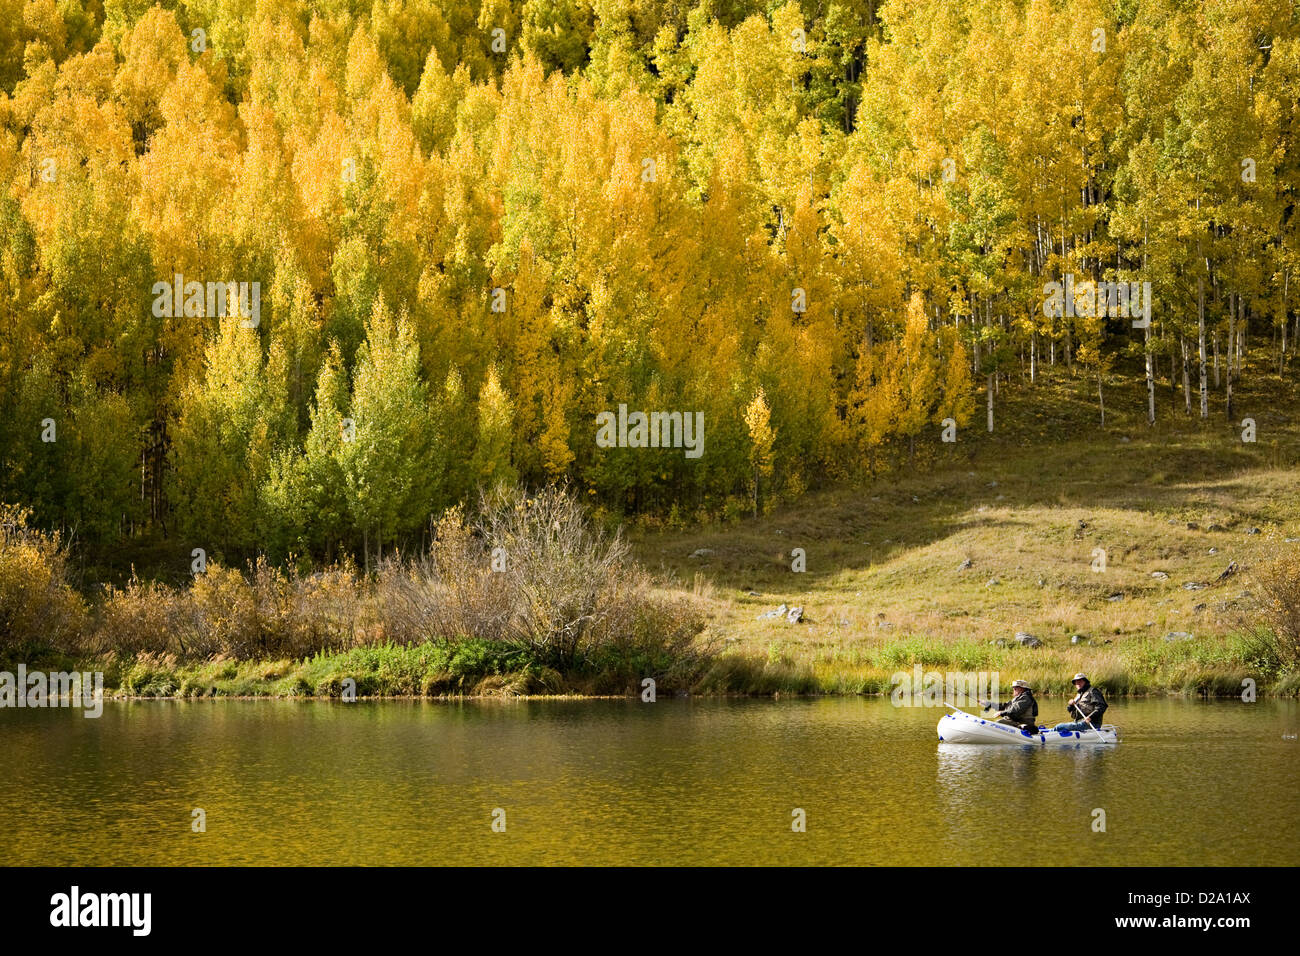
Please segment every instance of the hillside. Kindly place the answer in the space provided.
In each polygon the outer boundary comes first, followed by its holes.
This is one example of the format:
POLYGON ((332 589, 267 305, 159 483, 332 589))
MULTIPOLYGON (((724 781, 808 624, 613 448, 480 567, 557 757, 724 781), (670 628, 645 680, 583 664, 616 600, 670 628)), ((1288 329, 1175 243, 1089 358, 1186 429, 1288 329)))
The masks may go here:
POLYGON ((1133 692, 1166 687, 1238 692, 1250 655, 1259 611, 1250 589, 1257 566, 1300 539, 1300 489, 1293 393, 1269 375, 1249 376, 1238 407, 1258 421, 1258 442, 1247 445, 1218 412, 1204 428, 1181 414, 1170 410, 1167 383, 1156 428, 1145 427, 1142 389, 1117 390, 1104 429, 1088 394, 1061 369, 1007 393, 995 433, 968 430, 955 446, 922 448, 931 469, 907 468, 905 451, 894 470, 863 486, 824 490, 761 518, 723 527, 636 535, 637 552, 645 563, 705 597, 713 613, 712 633, 736 656, 765 662, 758 673, 748 673, 754 687, 836 690, 877 689, 888 673, 920 662, 938 667, 1002 667, 1004 683, 1019 675, 1062 690, 1078 668, 1133 692), (802 623, 758 618, 780 604, 805 609, 802 623), (806 572, 791 571, 794 548, 806 551, 806 572), (1017 631, 1042 640, 1039 649, 1017 646, 1017 631), (1093 571, 1098 548, 1105 550, 1105 570, 1093 571))

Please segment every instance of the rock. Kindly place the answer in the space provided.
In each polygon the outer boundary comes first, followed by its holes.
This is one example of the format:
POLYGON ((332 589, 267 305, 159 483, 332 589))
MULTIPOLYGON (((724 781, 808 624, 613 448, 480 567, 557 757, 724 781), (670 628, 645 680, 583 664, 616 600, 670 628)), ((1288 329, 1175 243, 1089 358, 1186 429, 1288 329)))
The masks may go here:
POLYGON ((1149 621, 1144 624, 1144 627, 1153 627, 1155 626, 1155 622, 1153 621, 1149 621))
POLYGON ((1003 639, 997 639, 989 642, 990 646, 995 646, 1001 648, 1006 648, 1006 641, 1003 639))
POLYGON ((804 610, 802 606, 798 606, 790 609, 787 615, 787 621, 792 624, 797 624, 802 620, 804 610))
POLYGON ((1174 631, 1166 634, 1163 639, 1167 642, 1188 641, 1194 639, 1192 634, 1188 632, 1178 631, 1174 631))
POLYGON ((1204 589, 1207 585, 1197 582, 1186 582, 1182 585, 1183 589, 1191 591, 1196 590, 1204 589))
POLYGON ((1247 535, 1257 535, 1261 533, 1261 530, 1257 527, 1250 527, 1246 532, 1247 535))
POLYGON ((1019 645, 1030 647, 1037 647, 1042 646, 1042 641, 1033 635, 1025 632, 1017 632, 1014 638, 1019 645))
POLYGON ((973 562, 970 558, 966 558, 958 568, 957 570, 960 572, 968 569, 972 566, 973 562))
POLYGON ((1291 543, 1300 542, 1300 538, 1286 538, 1284 543, 1291 543))
POLYGON ((1188 522, 1186 526, 1188 530, 1199 530, 1199 524, 1192 522, 1188 522))
POLYGON ((1168 579, 1169 575, 1165 572, 1161 571, 1153 571, 1150 576, 1157 579, 1168 579))
POLYGON ((1115 602, 1122 601, 1125 596, 1122 592, 1118 593, 1115 593, 1107 596, 1106 600, 1109 602, 1115 602))
POLYGON ((839 627, 848 627, 850 624, 849 620, 841 618, 839 621, 839 627))
POLYGON ((1219 553, 1218 549, 1213 547, 1208 550, 1208 555, 1214 555, 1219 553))
POLYGON ((757 615, 757 619, 772 619, 782 617, 786 615, 789 609, 786 604, 781 604, 779 607, 757 615))
POLYGON ((986 584, 986 588, 990 588, 996 586, 1000 584, 999 580, 995 578, 990 578, 986 584))
POLYGON ((994 480, 988 483, 988 488, 994 488, 998 486, 998 482, 994 480))
POLYGON ((1198 613, 1204 611, 1207 607, 1207 603, 1200 603, 1195 605, 1192 609, 1193 613, 1198 613))
POLYGON ((895 625, 889 622, 885 621, 878 621, 876 625, 878 629, 893 629, 895 625))
POLYGON ((1131 439, 1127 436, 1121 436, 1120 441, 1122 443, 1129 443, 1131 439))
POLYGON ((1000 500, 1005 500, 1005 495, 1000 494, 996 496, 995 500, 1001 501, 1000 500))
POLYGON ((1075 634, 1071 636, 1070 641, 1072 645, 1086 644, 1088 643, 1088 639, 1082 635, 1075 634))
POLYGON ((913 495, 912 498, 913 503, 919 503, 920 500, 918 496, 913 495))
POLYGON ((691 553, 690 558, 702 558, 710 556, 714 554, 713 549, 705 548, 701 548, 691 553))
POLYGON ((1212 523, 1208 525, 1207 530, 1211 532, 1221 532, 1225 530, 1223 526, 1216 523, 1212 523))
POLYGON ((745 592, 747 596, 761 596, 761 593, 751 589, 745 592))

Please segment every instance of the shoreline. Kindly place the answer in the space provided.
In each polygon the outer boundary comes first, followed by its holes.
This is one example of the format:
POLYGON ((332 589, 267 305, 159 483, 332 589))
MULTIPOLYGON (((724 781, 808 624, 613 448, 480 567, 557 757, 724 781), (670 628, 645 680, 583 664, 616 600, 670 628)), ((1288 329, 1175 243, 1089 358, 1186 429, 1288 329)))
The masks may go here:
MULTIPOLYGON (((104 700, 247 700, 353 701, 425 700, 630 700, 642 697, 642 681, 589 670, 561 673, 550 669, 456 674, 426 667, 421 644, 376 656, 363 653, 364 663, 347 652, 304 660, 174 662, 147 657, 54 658, 25 664, 29 672, 92 671, 104 674, 104 700), (344 700, 345 681, 352 680, 353 700, 344 700)), ((694 678, 684 682, 653 673, 656 699, 813 699, 891 696, 899 673, 912 677, 915 665, 893 669, 816 666, 815 662, 776 661, 732 653, 710 660, 694 678)), ((1300 675, 1288 672, 1268 676, 1241 666, 1146 670, 1098 663, 1091 676, 1108 699, 1192 698, 1210 700, 1243 699, 1248 691, 1258 698, 1300 698, 1300 675)), ((1077 659, 1054 666, 1053 658, 1029 650, 1010 666, 975 665, 1008 687, 1013 676, 1028 675, 1039 700, 1067 699, 1072 692, 1067 678, 1081 665, 1077 659)), ((961 680, 974 680, 976 669, 938 663, 921 665, 927 681, 938 675, 934 691, 917 688, 913 705, 940 708, 961 680)))

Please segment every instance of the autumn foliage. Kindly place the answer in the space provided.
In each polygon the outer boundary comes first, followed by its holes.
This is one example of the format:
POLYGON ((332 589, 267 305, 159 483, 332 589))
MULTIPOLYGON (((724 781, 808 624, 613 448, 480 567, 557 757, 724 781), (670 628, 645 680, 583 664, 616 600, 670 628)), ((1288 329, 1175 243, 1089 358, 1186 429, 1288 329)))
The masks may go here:
POLYGON ((0 500, 23 501, 40 524, 103 543, 161 532, 218 555, 374 559, 427 542, 431 517, 496 482, 566 480, 606 510, 717 513, 737 501, 750 508, 933 446, 945 419, 963 431, 1014 365, 1067 368, 1102 399, 1109 375, 1151 376, 1152 363, 1190 356, 1189 411, 1210 354, 1228 414, 1244 348, 1272 337, 1280 370, 1288 357, 1296 252, 1294 91, 1300 78, 1300 32, 1284 5, 1256 0, 996 0, 786 2, 627 0, 190 0, 157 4, 0 0, 0 500), (1044 314, 1042 286, 1068 272, 1094 280, 1152 281, 1157 305, 1151 329, 1044 314), (617 407, 703 411, 708 451, 697 461, 671 450, 597 448, 594 416, 617 407), (194 281, 259 283, 260 318, 156 307, 156 286, 194 281))

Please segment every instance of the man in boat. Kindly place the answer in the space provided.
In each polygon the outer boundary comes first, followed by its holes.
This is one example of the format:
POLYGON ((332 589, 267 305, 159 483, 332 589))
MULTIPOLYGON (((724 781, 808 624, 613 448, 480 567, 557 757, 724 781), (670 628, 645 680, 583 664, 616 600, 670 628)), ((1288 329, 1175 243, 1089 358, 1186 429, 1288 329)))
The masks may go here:
POLYGON ((1108 705, 1099 690, 1091 685, 1085 674, 1077 673, 1071 680, 1077 691, 1076 696, 1067 703, 1067 710, 1075 720, 1060 723, 1053 728, 1056 731, 1085 731, 1091 729, 1100 729, 1102 716, 1108 705))
POLYGON ((984 709, 996 708, 996 716, 998 720, 1009 723, 1034 733, 1038 729, 1036 720, 1038 713, 1038 706, 1027 681, 1017 679, 1012 682, 1013 699, 1005 703, 986 702, 984 709))

